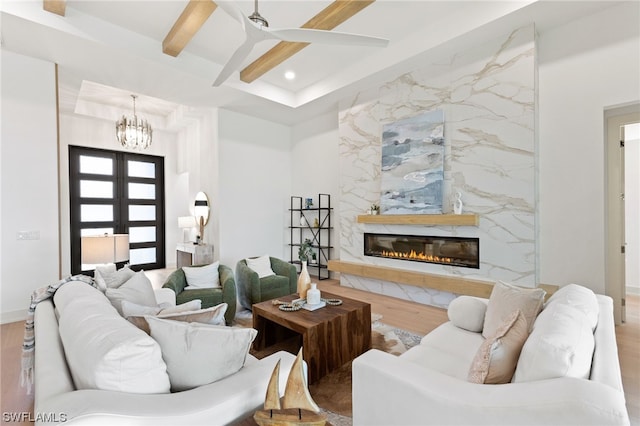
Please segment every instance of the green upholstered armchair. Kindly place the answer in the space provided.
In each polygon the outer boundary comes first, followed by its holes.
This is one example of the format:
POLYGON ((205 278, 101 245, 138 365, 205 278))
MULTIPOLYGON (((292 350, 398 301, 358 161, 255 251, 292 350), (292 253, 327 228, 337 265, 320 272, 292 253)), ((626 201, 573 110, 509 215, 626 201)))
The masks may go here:
POLYGON ((186 277, 182 268, 176 269, 167 279, 162 288, 168 288, 174 291, 176 295, 176 304, 181 304, 192 300, 199 299, 202 301, 202 308, 208 308, 223 303, 227 303, 228 307, 225 316, 225 321, 227 325, 231 325, 236 313, 236 286, 233 271, 230 267, 220 264, 218 270, 220 280, 221 288, 209 288, 195 289, 184 291, 184 289, 187 285, 186 277))
POLYGON ((240 304, 251 311, 253 304, 295 293, 297 290, 297 271, 294 265, 282 260, 270 256, 271 268, 276 275, 260 278, 257 273, 248 266, 245 259, 239 260, 236 266, 236 278, 238 286, 238 295, 240 304))

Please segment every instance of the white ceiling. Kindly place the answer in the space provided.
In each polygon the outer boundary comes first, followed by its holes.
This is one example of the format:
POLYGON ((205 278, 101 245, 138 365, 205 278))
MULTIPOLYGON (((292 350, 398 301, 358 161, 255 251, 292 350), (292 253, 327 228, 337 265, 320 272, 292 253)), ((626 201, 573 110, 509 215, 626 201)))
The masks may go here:
MULTIPOLYGON (((312 44, 251 84, 240 82, 237 72, 219 88, 211 87, 218 73, 243 39, 241 26, 218 7, 179 56, 175 58, 162 53, 162 42, 189 0, 141 1, 114 1, 68 0, 64 17, 43 11, 41 0, 3 0, 0 4, 3 48, 16 52, 58 63, 62 109, 97 116, 113 117, 131 110, 131 93, 138 95, 137 108, 139 112, 167 118, 180 105, 192 107, 222 107, 289 125, 305 120, 336 107, 339 99, 415 68, 436 52, 448 51, 504 33, 534 21, 539 32, 615 4, 611 1, 534 1, 378 0, 334 30, 388 38, 390 42, 387 48, 336 46, 312 44), (294 81, 285 80, 284 73, 293 70, 297 76, 294 81)), ((259 10, 273 28, 299 27, 329 4, 331 0, 260 0, 259 10)), ((271 48, 276 42, 261 42, 243 64, 247 65, 271 48)), ((253 1, 237 0, 237 4, 248 16, 253 10, 253 1)))

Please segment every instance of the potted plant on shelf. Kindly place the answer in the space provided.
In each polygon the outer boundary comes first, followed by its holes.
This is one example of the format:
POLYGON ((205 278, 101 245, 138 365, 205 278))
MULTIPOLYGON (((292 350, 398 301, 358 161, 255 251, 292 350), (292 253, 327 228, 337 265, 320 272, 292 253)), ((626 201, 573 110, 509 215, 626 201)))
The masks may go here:
POLYGON ((311 241, 308 237, 301 244, 298 251, 299 261, 304 262, 308 261, 311 256, 312 252, 311 241))
POLYGON ((298 294, 302 299, 306 298, 307 291, 310 287, 311 280, 307 268, 307 263, 312 253, 311 239, 306 238, 301 244, 299 248, 298 253, 299 259, 302 265, 301 271, 297 283, 297 290, 298 294))
POLYGON ((373 215, 378 215, 380 211, 380 206, 376 204, 372 204, 370 208, 370 214, 373 215))

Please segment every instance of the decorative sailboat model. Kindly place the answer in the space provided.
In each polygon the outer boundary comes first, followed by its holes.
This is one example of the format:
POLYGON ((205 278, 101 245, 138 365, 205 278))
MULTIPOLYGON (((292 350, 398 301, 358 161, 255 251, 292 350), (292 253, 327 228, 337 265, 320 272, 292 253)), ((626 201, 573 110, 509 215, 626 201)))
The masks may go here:
POLYGON ((276 365, 269 381, 263 410, 257 411, 254 415, 254 419, 259 426, 287 425, 310 426, 321 426, 326 424, 326 416, 320 413, 320 409, 312 398, 307 388, 302 357, 302 349, 300 349, 289 374, 286 384, 284 396, 280 400, 279 383, 280 360, 276 365))

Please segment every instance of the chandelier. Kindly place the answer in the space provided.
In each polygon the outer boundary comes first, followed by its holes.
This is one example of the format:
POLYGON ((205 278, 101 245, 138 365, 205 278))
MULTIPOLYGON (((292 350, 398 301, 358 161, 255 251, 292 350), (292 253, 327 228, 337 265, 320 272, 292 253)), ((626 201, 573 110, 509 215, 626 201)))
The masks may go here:
POLYGON ((135 107, 136 95, 130 95, 133 99, 133 116, 127 117, 123 115, 121 119, 116 122, 116 136, 119 143, 126 148, 134 148, 145 149, 151 145, 152 141, 152 128, 146 120, 138 119, 135 107))

